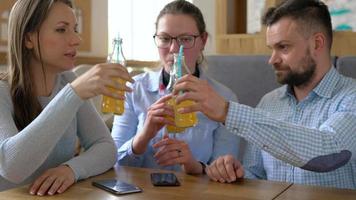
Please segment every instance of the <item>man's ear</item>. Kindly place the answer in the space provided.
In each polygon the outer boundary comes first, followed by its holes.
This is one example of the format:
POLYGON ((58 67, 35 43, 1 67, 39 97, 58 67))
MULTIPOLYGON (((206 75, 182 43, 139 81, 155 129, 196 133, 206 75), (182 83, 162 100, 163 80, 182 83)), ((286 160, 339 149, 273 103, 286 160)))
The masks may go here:
POLYGON ((324 34, 320 32, 313 34, 314 47, 313 49, 318 52, 320 52, 320 51, 325 49, 327 47, 327 43, 326 38, 324 34))
POLYGON ((26 34, 25 35, 25 45, 27 49, 33 49, 35 46, 35 37, 36 39, 35 35, 37 34, 33 33, 28 33, 26 34))

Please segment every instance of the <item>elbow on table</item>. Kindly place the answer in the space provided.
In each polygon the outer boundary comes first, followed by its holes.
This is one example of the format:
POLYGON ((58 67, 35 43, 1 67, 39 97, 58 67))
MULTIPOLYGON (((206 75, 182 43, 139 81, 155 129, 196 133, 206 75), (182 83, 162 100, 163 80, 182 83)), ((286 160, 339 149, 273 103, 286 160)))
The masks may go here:
POLYGON ((347 150, 343 150, 338 153, 335 153, 316 157, 307 162, 304 166, 301 167, 302 169, 317 172, 329 172, 337 169, 344 166, 345 165, 349 162, 352 156, 351 152, 347 150))
POLYGON ((110 146, 112 153, 111 152, 112 157, 111 160, 113 161, 112 165, 115 165, 118 159, 118 154, 116 146, 113 142, 111 146, 110 144, 110 146))
POLYGON ((25 176, 17 171, 14 167, 8 166, 3 166, 3 164, 1 164, 0 171, 0 175, 5 179, 10 182, 15 184, 19 184, 23 182, 29 176, 25 176))
POLYGON ((107 142, 104 144, 105 150, 105 165, 109 165, 106 167, 110 168, 116 164, 118 156, 117 154, 117 150, 116 145, 112 142, 107 142))

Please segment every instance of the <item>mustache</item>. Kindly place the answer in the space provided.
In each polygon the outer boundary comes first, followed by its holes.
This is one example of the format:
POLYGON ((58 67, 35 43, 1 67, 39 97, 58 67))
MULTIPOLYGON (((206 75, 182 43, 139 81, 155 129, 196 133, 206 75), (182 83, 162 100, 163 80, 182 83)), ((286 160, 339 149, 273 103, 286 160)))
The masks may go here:
POLYGON ((272 67, 274 70, 288 70, 290 67, 288 65, 278 64, 273 64, 272 67))

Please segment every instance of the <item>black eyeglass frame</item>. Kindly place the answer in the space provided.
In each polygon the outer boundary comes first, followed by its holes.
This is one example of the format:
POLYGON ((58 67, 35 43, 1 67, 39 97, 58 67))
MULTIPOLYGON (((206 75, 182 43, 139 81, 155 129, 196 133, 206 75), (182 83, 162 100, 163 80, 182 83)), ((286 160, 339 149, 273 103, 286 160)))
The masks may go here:
POLYGON ((168 36, 166 36, 170 38, 169 46, 168 44, 167 47, 161 47, 157 44, 156 39, 157 36, 164 36, 162 35, 154 34, 156 35, 153 35, 154 42, 157 47, 161 49, 166 49, 170 47, 172 45, 172 41, 175 40, 176 40, 176 41, 180 46, 180 44, 178 40, 179 37, 190 36, 194 38, 193 41, 193 43, 191 47, 188 47, 188 48, 183 45, 184 50, 185 49, 189 49, 194 47, 195 45, 196 38, 201 37, 201 34, 197 35, 183 35, 174 37, 168 36))

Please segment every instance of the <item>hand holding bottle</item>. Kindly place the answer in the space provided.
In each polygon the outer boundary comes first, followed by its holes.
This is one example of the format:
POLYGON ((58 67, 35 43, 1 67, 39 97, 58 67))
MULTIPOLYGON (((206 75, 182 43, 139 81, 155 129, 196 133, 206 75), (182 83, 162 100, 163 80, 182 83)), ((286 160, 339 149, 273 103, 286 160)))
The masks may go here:
POLYGON ((148 144, 156 135, 161 128, 165 125, 174 125, 174 121, 172 119, 174 117, 174 112, 172 106, 170 106, 166 103, 172 98, 171 94, 166 96, 162 97, 153 104, 147 109, 147 113, 145 121, 143 127, 138 134, 136 134, 133 140, 133 152, 136 154, 141 154, 145 152, 148 144), (171 119, 167 118, 168 115, 171 119))
POLYGON ((107 63, 103 64, 98 64, 94 66, 89 70, 85 73, 80 76, 71 83, 72 87, 79 97, 84 100, 94 97, 98 95, 106 95, 116 99, 120 99, 122 100, 125 98, 124 95, 118 95, 120 94, 110 92, 108 88, 112 88, 124 91, 131 92, 130 88, 123 84, 119 84, 118 82, 114 81, 115 78, 119 78, 126 81, 135 82, 130 76, 126 68, 119 64, 107 63))
MULTIPOLYGON (((189 113, 185 113, 183 114, 178 112, 178 110, 184 107, 188 107, 195 104, 193 103, 195 102, 187 100, 178 104, 176 102, 176 96, 173 96, 171 100, 168 101, 168 104, 174 108, 174 118, 172 118, 168 116, 166 117, 168 118, 175 121, 175 125, 174 126, 170 125, 167 125, 167 131, 170 133, 183 133, 186 128, 194 126, 198 123, 198 119, 195 112, 189 113)), ((191 74, 191 72, 185 62, 185 59, 183 51, 183 46, 181 45, 179 50, 179 54, 174 54, 174 63, 170 71, 170 79, 169 83, 167 87, 170 92, 173 92, 173 88, 179 78, 186 74, 191 74)))
MULTIPOLYGON (((124 93, 125 94, 123 90, 118 90, 112 87, 108 87, 108 89, 111 94, 112 95, 104 95, 102 101, 102 107, 101 111, 104 113, 111 113, 119 115, 123 114, 124 110, 124 99, 116 99, 111 97, 114 96, 124 96, 124 93)), ((126 60, 123 54, 122 47, 122 39, 118 34, 117 38, 114 38, 113 43, 113 50, 111 54, 108 57, 107 61, 110 63, 117 63, 124 67, 126 66, 126 60)), ((113 78, 112 80, 118 84, 120 85, 124 85, 126 84, 126 80, 119 78, 113 78)))
POLYGON ((174 120, 167 118, 167 116, 172 117, 170 118, 174 117, 174 111, 172 106, 170 106, 167 102, 172 99, 172 95, 169 95, 162 97, 153 104, 147 109, 147 114, 145 122, 143 128, 143 132, 144 132, 151 138, 155 137, 157 133, 165 124, 174 125, 174 120))
MULTIPOLYGON (((195 112, 187 113, 179 113, 178 110, 182 108, 191 106, 195 104, 195 102, 190 100, 186 100, 179 103, 175 102, 175 108, 174 106, 175 112, 175 123, 177 127, 184 128, 195 126, 198 122, 198 119, 195 112)), ((177 77, 180 78, 185 75, 187 74, 191 74, 191 72, 185 62, 185 58, 183 52, 183 47, 181 44, 179 51, 179 55, 175 54, 174 57, 175 62, 174 62, 177 69, 177 77)), ((179 94, 183 94, 184 90, 179 92, 179 94)), ((176 101, 176 99, 174 96, 174 100, 176 101)))
POLYGON ((224 123, 228 112, 228 107, 229 105, 227 100, 223 97, 218 94, 210 85, 207 80, 202 80, 195 77, 191 75, 186 75, 177 81, 176 85, 174 86, 174 90, 173 94, 177 94, 181 91, 187 91, 183 95, 179 95, 176 99, 177 103, 179 103, 188 100, 192 100, 196 103, 194 105, 180 108, 177 112, 184 113, 189 113, 199 111, 205 114, 210 119, 215 121, 224 123))

